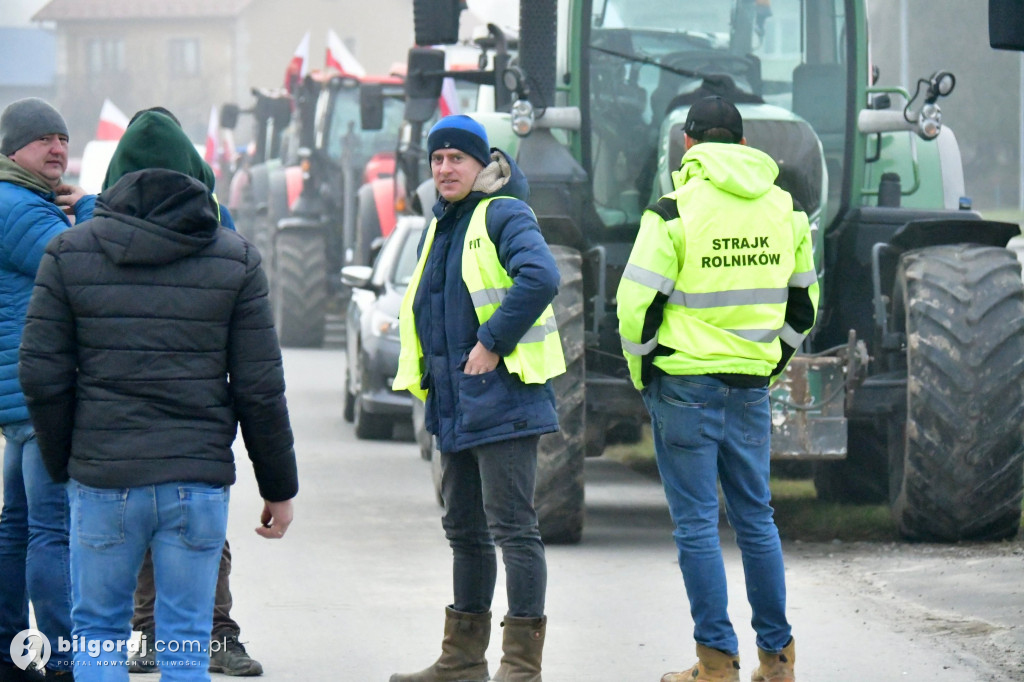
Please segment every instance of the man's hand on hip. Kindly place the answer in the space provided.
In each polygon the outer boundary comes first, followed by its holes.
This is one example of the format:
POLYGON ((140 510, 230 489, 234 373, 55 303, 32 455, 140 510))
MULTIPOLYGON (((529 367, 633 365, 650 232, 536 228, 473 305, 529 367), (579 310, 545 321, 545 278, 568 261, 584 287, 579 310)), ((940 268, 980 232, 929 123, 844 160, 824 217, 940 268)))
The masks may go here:
POLYGON ((464 374, 474 375, 481 374, 493 371, 496 367, 500 359, 499 355, 487 349, 478 341, 470 352, 465 365, 464 374))

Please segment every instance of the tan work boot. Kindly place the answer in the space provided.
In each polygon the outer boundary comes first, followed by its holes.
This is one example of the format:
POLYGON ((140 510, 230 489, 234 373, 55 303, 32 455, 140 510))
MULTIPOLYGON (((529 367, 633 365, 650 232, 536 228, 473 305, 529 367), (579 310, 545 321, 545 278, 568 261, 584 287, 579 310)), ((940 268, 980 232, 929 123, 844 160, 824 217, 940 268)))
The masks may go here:
POLYGON ((698 661, 691 669, 677 673, 667 673, 661 678, 661 682, 739 682, 739 657, 697 643, 696 648, 698 661))
POLYGON ((777 654, 768 652, 758 648, 758 655, 760 664, 757 670, 753 673, 751 678, 752 682, 795 682, 795 639, 791 638, 788 644, 777 654))
POLYGON ((500 666, 492 682, 542 682, 541 671, 541 664, 546 628, 546 616, 538 618, 519 618, 506 616, 502 622, 503 632, 503 654, 500 666))
POLYGON ((490 639, 491 613, 477 614, 463 613, 447 607, 441 655, 433 665, 419 672, 410 674, 395 674, 390 677, 390 682, 485 682, 490 679, 485 654, 490 639))

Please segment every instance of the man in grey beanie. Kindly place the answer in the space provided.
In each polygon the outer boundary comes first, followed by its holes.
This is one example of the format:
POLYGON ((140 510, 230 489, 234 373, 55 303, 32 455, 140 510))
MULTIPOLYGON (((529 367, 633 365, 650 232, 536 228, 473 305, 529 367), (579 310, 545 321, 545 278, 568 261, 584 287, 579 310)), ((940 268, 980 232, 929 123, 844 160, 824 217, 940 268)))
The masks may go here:
MULTIPOLYGON (((0 428, 5 440, 3 468, 3 511, 0 520, 0 642, 12 642, 18 633, 29 628, 28 602, 32 603, 38 629, 53 643, 45 679, 72 680, 71 653, 57 650, 58 637, 71 642, 71 599, 67 497, 63 485, 54 482, 45 470, 18 376, 18 354, 27 307, 42 254, 51 238, 71 226, 68 213, 80 221, 91 218, 96 197, 60 181, 68 163, 68 130, 63 118, 51 105, 36 97, 10 103, 0 114, 0 248, 0 428)), ((0 682, 44 679, 39 671, 15 665, 7 645, 0 647, 0 682)))

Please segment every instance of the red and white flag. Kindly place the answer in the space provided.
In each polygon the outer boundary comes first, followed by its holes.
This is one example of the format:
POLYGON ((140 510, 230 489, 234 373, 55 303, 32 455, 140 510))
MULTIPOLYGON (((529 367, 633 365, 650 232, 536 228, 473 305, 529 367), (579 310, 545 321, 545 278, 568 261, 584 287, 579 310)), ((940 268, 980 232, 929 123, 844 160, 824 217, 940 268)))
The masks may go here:
POLYGON ((304 78, 308 73, 309 69, 309 56, 310 34, 308 31, 302 39, 296 49, 290 61, 286 70, 284 85, 287 90, 291 92, 296 84, 304 78))
POLYGON ((460 108, 458 93, 456 88, 455 81, 452 77, 444 77, 442 84, 442 89, 439 101, 439 110, 442 117, 461 113, 460 108))
POLYGON ((333 30, 328 28, 326 56, 326 67, 335 69, 341 73, 361 78, 366 77, 366 71, 333 30))
POLYGON ((116 141, 120 139, 124 133, 129 123, 129 118, 115 105, 109 99, 105 99, 102 105, 98 124, 95 136, 96 140, 105 140, 116 141))
POLYGON ((216 176, 220 175, 219 163, 217 163, 217 156, 219 136, 219 114, 216 106, 212 106, 210 115, 205 142, 204 159, 212 168, 216 176))

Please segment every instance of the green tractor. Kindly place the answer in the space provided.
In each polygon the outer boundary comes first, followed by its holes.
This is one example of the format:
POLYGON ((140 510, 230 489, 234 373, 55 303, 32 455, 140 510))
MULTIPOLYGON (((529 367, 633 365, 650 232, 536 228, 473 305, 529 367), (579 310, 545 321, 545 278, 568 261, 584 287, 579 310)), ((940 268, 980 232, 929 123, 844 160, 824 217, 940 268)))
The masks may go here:
MULTIPOLYGON (((531 204, 561 268, 562 287, 555 305, 569 371, 556 380, 562 431, 542 440, 537 493, 542 532, 548 541, 576 542, 584 524, 583 457, 599 455, 609 442, 638 439, 646 413, 626 374, 613 299, 645 207, 672 188, 670 176, 684 153, 682 127, 690 104, 709 94, 735 102, 743 116, 748 144, 768 152, 780 166, 779 182, 809 214, 821 287, 820 316, 815 330, 773 391, 773 459, 811 461, 819 497, 836 501, 889 502, 901 534, 910 540, 994 540, 1013 536, 1019 528, 1024 487, 1024 285, 1015 255, 1005 247, 1019 226, 983 220, 966 199, 959 148, 953 131, 942 125, 939 101, 954 89, 955 77, 940 70, 909 89, 879 87, 869 61, 865 0, 532 0, 518 3, 518 53, 506 68, 490 73, 497 90, 512 92, 511 104, 482 117, 493 144, 512 152, 531 183, 531 204)), ((417 45, 445 44, 456 40, 460 1, 416 0, 417 45)), ((413 100, 436 99, 444 73, 428 48, 411 49, 406 94, 413 100)), ((477 15, 508 11, 509 2, 468 2, 477 15)))

